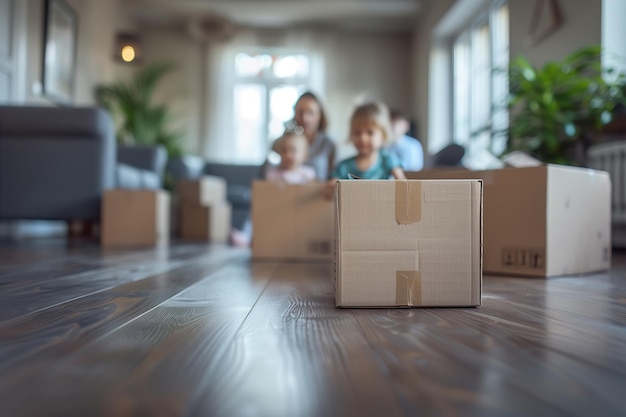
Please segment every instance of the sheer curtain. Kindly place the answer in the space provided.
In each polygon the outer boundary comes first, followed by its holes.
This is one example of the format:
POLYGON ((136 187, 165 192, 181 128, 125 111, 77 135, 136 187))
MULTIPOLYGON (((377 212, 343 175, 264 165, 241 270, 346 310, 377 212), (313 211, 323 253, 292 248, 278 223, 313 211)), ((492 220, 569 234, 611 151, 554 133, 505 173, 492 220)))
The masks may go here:
MULTIPOLYGON (((235 71, 235 58, 238 53, 250 51, 268 51, 272 53, 304 53, 310 58, 310 68, 309 85, 303 87, 324 95, 324 61, 321 53, 315 46, 318 42, 315 32, 307 30, 266 31, 262 30, 242 30, 226 41, 207 43, 207 69, 205 126, 200 148, 203 155, 207 160, 228 163, 260 163, 264 159, 263 148, 267 147, 267 143, 258 143, 254 140, 245 142, 240 131, 237 139, 235 108, 235 88, 239 79, 235 71)), ((252 84, 247 84, 237 97, 253 97, 262 93, 252 84)), ((267 110, 264 106, 246 105, 248 112, 263 112, 267 110)), ((259 125, 259 129, 266 128, 259 125)))

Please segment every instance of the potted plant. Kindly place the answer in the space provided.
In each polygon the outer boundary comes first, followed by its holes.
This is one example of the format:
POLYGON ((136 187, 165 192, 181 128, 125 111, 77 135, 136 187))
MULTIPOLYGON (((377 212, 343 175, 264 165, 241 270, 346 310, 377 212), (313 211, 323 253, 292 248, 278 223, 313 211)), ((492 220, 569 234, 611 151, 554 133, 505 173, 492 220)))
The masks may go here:
POLYGON ((626 74, 619 74, 612 68, 602 68, 601 61, 602 51, 599 46, 590 46, 577 51, 559 62, 549 62, 540 68, 531 65, 527 59, 521 56, 512 60, 509 69, 510 92, 508 102, 511 118, 508 130, 508 147, 505 153, 517 150, 523 151, 544 162, 549 163, 584 165, 588 148, 593 142, 598 131, 612 120, 614 111, 618 105, 626 103, 624 85, 626 81, 626 74))
POLYGON ((120 143, 128 145, 162 145, 167 149, 169 157, 178 156, 182 153, 180 143, 182 134, 171 128, 172 116, 171 108, 166 104, 153 104, 153 95, 163 77, 172 71, 175 67, 170 63, 157 63, 145 67, 141 70, 128 82, 119 81, 109 85, 101 85, 96 88, 95 94, 97 102, 110 112, 118 124, 117 133, 117 138, 120 143))

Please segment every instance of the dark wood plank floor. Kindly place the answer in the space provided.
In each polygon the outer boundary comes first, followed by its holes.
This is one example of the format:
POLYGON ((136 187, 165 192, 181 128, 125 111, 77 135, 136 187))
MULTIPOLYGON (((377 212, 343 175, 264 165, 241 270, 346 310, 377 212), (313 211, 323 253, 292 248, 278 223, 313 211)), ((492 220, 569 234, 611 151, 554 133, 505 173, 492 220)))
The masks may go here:
POLYGON ((474 309, 381 309, 343 310, 334 308, 331 265, 323 264, 250 263, 248 252, 217 246, 177 244, 168 249, 103 251, 92 245, 68 246, 54 243, 0 247, 0 416, 387 416, 626 416, 626 253, 615 253, 613 269, 608 273, 548 279, 484 277, 484 306, 474 309))

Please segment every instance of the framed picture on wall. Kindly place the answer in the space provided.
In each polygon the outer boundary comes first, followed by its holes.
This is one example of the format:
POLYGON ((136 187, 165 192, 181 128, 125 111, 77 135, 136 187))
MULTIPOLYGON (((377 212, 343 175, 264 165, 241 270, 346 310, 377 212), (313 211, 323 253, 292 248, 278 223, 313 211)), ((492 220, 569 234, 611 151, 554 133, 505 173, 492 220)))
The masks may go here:
POLYGON ((62 104, 70 104, 73 100, 76 66, 76 59, 78 24, 78 18, 76 13, 64 0, 45 0, 43 52, 43 67, 42 71, 43 91, 45 96, 55 102, 62 104))

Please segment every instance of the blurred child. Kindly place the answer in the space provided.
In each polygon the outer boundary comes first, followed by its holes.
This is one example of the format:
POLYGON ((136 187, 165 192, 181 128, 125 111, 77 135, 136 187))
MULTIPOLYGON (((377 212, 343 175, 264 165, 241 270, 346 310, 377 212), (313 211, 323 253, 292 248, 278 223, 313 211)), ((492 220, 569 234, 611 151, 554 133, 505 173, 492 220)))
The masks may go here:
POLYGON ((303 165, 307 157, 308 149, 308 142, 305 136, 296 132, 285 132, 280 138, 275 141, 273 148, 280 156, 280 164, 277 166, 269 166, 266 170, 265 177, 267 181, 282 182, 289 184, 302 184, 315 181, 316 177, 316 172, 312 167, 303 165))
MULTIPOLYGON (((274 142, 273 148, 280 156, 280 164, 277 166, 268 166, 265 171, 265 179, 268 181, 290 184, 305 184, 316 180, 316 171, 311 167, 303 164, 307 157, 308 147, 308 142, 305 136, 299 131, 286 131, 281 137, 274 142)), ((252 234, 252 225, 249 218, 241 231, 235 229, 231 233, 231 241, 234 246, 239 247, 245 247, 249 246, 252 234)))
POLYGON ((384 149, 385 144, 393 139, 390 123, 389 111, 383 103, 369 103, 357 107, 353 112, 350 123, 350 139, 357 151, 357 156, 343 160, 338 164, 333 173, 334 180, 329 181, 333 187, 337 179, 348 179, 353 176, 363 179, 387 179, 391 177, 398 179, 406 179, 400 160, 393 154, 384 149))
POLYGON ((410 124, 407 118, 398 110, 393 110, 390 112, 391 120, 391 125, 394 138, 386 144, 385 148, 391 153, 396 155, 400 160, 404 171, 419 171, 423 168, 424 162, 424 153, 422 144, 414 137, 408 135, 410 128, 410 124))

